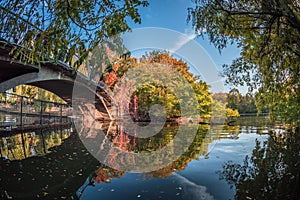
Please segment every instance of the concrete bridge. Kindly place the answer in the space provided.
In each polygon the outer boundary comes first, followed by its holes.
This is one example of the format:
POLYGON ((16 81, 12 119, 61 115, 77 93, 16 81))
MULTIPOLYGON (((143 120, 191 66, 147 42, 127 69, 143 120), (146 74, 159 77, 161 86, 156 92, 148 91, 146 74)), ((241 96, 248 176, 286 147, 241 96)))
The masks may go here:
MULTIPOLYGON (((95 93, 95 100, 94 104, 97 109, 96 115, 103 120, 113 120, 111 109, 112 100, 103 87, 94 83, 93 87, 90 87, 88 83, 90 83, 86 76, 78 72, 74 73, 72 68, 67 64, 60 61, 57 63, 51 61, 42 63, 40 67, 36 65, 22 63, 13 59, 13 58, 9 53, 13 45, 6 45, 4 41, 0 41, 0 92, 4 92, 19 85, 24 84, 32 85, 52 92, 60 97, 69 104, 72 104, 72 97, 75 80, 79 78, 82 89, 79 91, 86 92, 95 93), (94 91, 90 88, 97 88, 94 91)), ((85 99, 80 99, 83 107, 84 105, 85 99)))

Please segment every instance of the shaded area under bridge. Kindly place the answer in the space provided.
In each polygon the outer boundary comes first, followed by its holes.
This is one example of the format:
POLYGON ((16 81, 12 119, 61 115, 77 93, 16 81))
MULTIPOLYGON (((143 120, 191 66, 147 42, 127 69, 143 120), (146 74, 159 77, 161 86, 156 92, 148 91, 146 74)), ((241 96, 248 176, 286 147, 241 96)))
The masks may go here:
POLYGON ((19 85, 24 84, 35 86, 49 91, 57 95, 69 104, 72 105, 73 88, 74 87, 75 79, 80 81, 82 89, 81 88, 82 94, 79 94, 84 97, 90 95, 86 95, 83 93, 93 93, 95 96, 95 102, 88 102, 88 100, 82 99, 75 99, 81 103, 83 109, 89 109, 87 104, 94 103, 97 110, 95 114, 97 119, 106 120, 113 120, 112 112, 111 110, 112 100, 104 88, 97 84, 92 82, 92 87, 89 86, 90 82, 86 76, 79 72, 74 73, 72 67, 67 64, 60 61, 57 63, 50 61, 46 61, 41 63, 40 67, 36 65, 20 62, 11 55, 9 53, 14 46, 15 45, 9 45, 4 41, 0 41, 0 92, 4 92, 19 85), (91 88, 93 87, 97 89, 94 92, 91 88))

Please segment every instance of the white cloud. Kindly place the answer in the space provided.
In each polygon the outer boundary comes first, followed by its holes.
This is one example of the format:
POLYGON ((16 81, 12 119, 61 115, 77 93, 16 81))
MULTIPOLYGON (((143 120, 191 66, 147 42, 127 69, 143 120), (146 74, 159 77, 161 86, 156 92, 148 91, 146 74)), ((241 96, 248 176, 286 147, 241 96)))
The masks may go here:
POLYGON ((187 29, 187 27, 184 31, 184 35, 180 36, 179 37, 177 43, 175 43, 174 47, 169 50, 172 52, 174 52, 180 49, 181 48, 190 41, 195 39, 198 34, 197 34, 191 29, 187 29))
POLYGON ((179 37, 177 43, 175 43, 174 47, 169 51, 174 52, 178 50, 190 41, 194 39, 197 35, 195 33, 191 33, 189 34, 185 34, 187 35, 181 36, 179 37))

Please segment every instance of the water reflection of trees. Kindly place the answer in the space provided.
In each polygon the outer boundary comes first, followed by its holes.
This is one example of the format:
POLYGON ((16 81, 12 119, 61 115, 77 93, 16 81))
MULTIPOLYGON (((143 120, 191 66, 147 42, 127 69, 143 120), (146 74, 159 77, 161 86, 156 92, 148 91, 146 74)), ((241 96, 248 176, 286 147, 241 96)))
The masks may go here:
MULTIPOLYGON (((115 124, 106 129, 106 137, 101 139, 104 141, 98 141, 102 147, 109 144, 106 140, 110 140, 116 148, 110 150, 106 157, 105 163, 109 166, 119 167, 119 165, 127 165, 128 167, 137 165, 141 166, 145 165, 149 162, 145 156, 145 160, 136 160, 134 156, 130 154, 126 155, 122 153, 123 151, 143 154, 144 153, 156 151, 173 142, 173 140, 180 126, 185 133, 185 137, 181 142, 174 145, 170 145, 170 147, 165 149, 164 155, 160 155, 151 160, 153 165, 159 165, 161 162, 161 168, 148 173, 149 176, 156 177, 166 177, 172 174, 173 172, 183 170, 192 159, 199 159, 200 156, 207 154, 209 144, 214 140, 228 137, 230 135, 238 135, 238 127, 228 126, 219 128, 221 130, 210 130, 209 125, 181 125, 174 123, 167 123, 163 129, 157 134, 148 138, 139 138, 137 133, 133 136, 128 134, 121 128, 115 124), (168 163, 164 162, 164 158, 175 153, 186 145, 187 141, 192 141, 189 146, 178 158, 173 161, 168 163), (189 130, 192 129, 192 126, 198 126, 197 134, 193 136, 189 134, 189 130), (113 131, 108 131, 109 128, 113 131)), ((92 135, 89 131, 86 136, 92 135)), ((97 141, 97 137, 92 139, 97 141)))
POLYGON ((256 141, 256 145, 251 156, 246 156, 242 164, 237 164, 232 162, 228 162, 223 165, 223 169, 220 173, 220 178, 225 180, 232 186, 236 187, 236 193, 235 195, 236 199, 299 199, 300 197, 300 136, 290 133, 285 135, 285 137, 276 137, 273 132, 266 142, 262 142, 256 141))
POLYGON ((96 127, 101 129, 103 133, 94 134, 98 132, 90 126, 84 126, 82 130, 79 134, 81 139, 85 140, 88 139, 96 144, 90 146, 96 149, 88 149, 97 152, 102 152, 101 155, 106 154, 104 164, 120 170, 121 166, 126 166, 129 171, 137 165, 147 167, 148 162, 147 157, 137 160, 134 153, 140 154, 152 152, 159 150, 168 144, 172 144, 180 126, 181 129, 185 134, 181 141, 175 145, 171 145, 164 150, 164 155, 159 155, 151 159, 151 164, 158 167, 161 163, 161 168, 152 171, 147 175, 154 177, 166 177, 172 174, 173 172, 183 170, 192 159, 199 159, 200 156, 207 155, 208 145, 215 140, 223 138, 236 138, 239 132, 239 126, 222 126, 213 128, 207 125, 197 125, 193 124, 185 125, 181 125, 177 123, 167 123, 161 131, 155 135, 147 138, 140 138, 138 131, 130 135, 121 127, 116 124, 104 125, 106 124, 99 123, 96 127), (190 145, 186 150, 175 159, 170 162, 164 162, 166 158, 178 152, 178 149, 183 149, 188 141, 190 145), (197 126, 197 133, 195 136, 190 134, 189 133, 193 126, 197 126), (106 137, 101 136, 104 132, 106 137), (106 147, 108 150, 104 151, 106 147), (130 152, 127 154, 123 152, 130 152), (113 144, 114 148, 110 145, 113 144))
MULTIPOLYGON (((0 185, 6 185, 0 189, 0 199, 5 197, 4 190, 14 198, 28 198, 47 197, 51 199, 55 198, 80 197, 86 188, 99 183, 108 183, 113 178, 120 178, 127 172, 116 170, 103 163, 99 163, 88 151, 76 133, 72 134, 67 138, 62 141, 61 145, 57 146, 52 145, 60 143, 60 133, 58 130, 58 134, 41 134, 36 142, 35 152, 40 156, 31 157, 24 159, 24 152, 19 145, 17 149, 21 149, 19 159, 10 161, 8 160, 0 160, 0 185), (46 148, 47 154, 44 153, 46 148)), ((101 142, 97 141, 99 148, 107 146, 109 141, 119 148, 128 151, 137 152, 141 153, 155 151, 161 148, 172 141, 178 130, 179 124, 167 124, 160 133, 149 138, 140 138, 129 135, 118 126, 111 124, 97 124, 98 128, 103 130, 105 136, 101 142)), ((215 138, 219 138, 219 132, 213 137, 208 137, 209 125, 199 125, 196 137, 190 138, 189 131, 192 125, 187 125, 182 127, 186 134, 186 141, 182 141, 182 145, 190 139, 192 139, 191 145, 187 148, 185 152, 172 162, 158 170, 147 174, 152 177, 167 177, 175 171, 183 170, 191 160, 196 159, 207 153, 208 144, 215 138)), ((110 166, 120 161, 112 158, 122 156, 119 151, 112 151, 110 157, 107 157, 110 166)), ((136 163, 136 160, 125 156, 122 161, 130 166, 143 163, 136 163)), ((172 154, 177 151, 177 148, 182 148, 179 143, 179 146, 172 145, 165 154, 172 154)), ((30 144, 35 142, 29 138, 27 138, 24 144, 27 154, 30 148, 30 144)), ((85 137, 91 137, 93 141, 97 135, 93 135, 89 125, 87 129, 85 137)), ((162 155, 152 161, 159 164, 166 155, 162 155)), ((16 135, 14 139, 20 143, 20 136, 16 135)))
POLYGON ((70 135, 70 127, 62 127, 52 130, 42 129, 35 131, 15 134, 10 136, 2 137, 0 139, 0 149, 1 157, 4 157, 10 160, 21 160, 35 155, 42 156, 49 152, 48 149, 55 146, 61 145, 64 139, 68 138, 70 135))
MULTIPOLYGON (((148 173, 149 176, 154 177, 166 177, 170 175, 176 171, 179 171, 185 169, 187 165, 191 160, 198 159, 200 155, 204 155, 207 153, 208 143, 204 141, 206 135, 208 131, 209 126, 199 126, 198 129, 196 136, 195 136, 193 141, 186 151, 176 160, 175 160, 166 166, 163 166, 161 169, 148 173)), ((187 137, 189 137, 188 131, 187 133, 187 137)))
MULTIPOLYGON (((79 139, 77 134, 72 134, 59 146, 54 146, 48 149, 49 153, 42 156, 28 157, 30 158, 19 160, 4 160, 0 159, 0 186, 0 199, 6 199, 6 193, 14 199, 35 199, 40 198, 55 199, 65 199, 74 196, 76 191, 84 182, 87 177, 94 177, 95 182, 99 182, 101 175, 105 172, 109 178, 116 176, 118 177, 122 175, 106 167, 101 164, 89 154, 79 139), (96 174, 96 176, 90 175, 93 170, 96 174), (103 172, 100 174, 100 168, 103 172)), ((54 139, 50 139, 49 141, 54 141, 54 139)), ((103 176, 101 180, 105 180, 103 176)))
MULTIPOLYGON (((140 154, 144 154, 158 151, 168 145, 164 150, 164 155, 160 155, 151 157, 151 165, 163 167, 164 163, 171 163, 164 160, 178 151, 185 148, 186 144, 191 144, 195 139, 194 143, 201 143, 202 139, 206 133, 203 129, 199 129, 196 137, 194 139, 194 135, 190 134, 190 130, 193 130, 196 125, 185 126, 181 126, 181 130, 184 134, 179 143, 180 144, 173 145, 173 141, 178 131, 179 125, 175 123, 167 123, 161 131, 154 136, 143 138, 139 137, 139 132, 135 130, 132 130, 130 135, 123 127, 116 124, 111 124, 106 126, 96 121, 95 124, 90 126, 82 126, 79 135, 85 145, 96 158, 105 164, 114 168, 124 171, 129 171, 136 168, 134 166, 147 167, 150 162, 148 156, 136 158, 140 154), (100 128, 102 132, 99 132, 100 128)), ((182 155, 177 153, 176 155, 182 155)))

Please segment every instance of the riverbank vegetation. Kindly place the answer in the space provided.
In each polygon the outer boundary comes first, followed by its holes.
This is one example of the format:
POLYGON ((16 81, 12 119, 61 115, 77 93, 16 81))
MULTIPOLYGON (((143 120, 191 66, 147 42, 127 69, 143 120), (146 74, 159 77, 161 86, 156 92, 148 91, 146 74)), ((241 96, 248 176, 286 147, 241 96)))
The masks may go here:
POLYGON ((244 85, 248 86, 250 91, 257 91, 256 100, 256 105, 259 112, 266 107, 270 115, 274 120, 279 118, 292 125, 300 127, 300 73, 299 67, 300 59, 300 39, 300 6, 299 1, 293 0, 248 1, 236 0, 224 1, 226 0, 194 0, 194 7, 190 8, 188 20, 190 20, 196 32, 202 35, 207 35, 210 40, 220 51, 229 45, 235 43, 241 50, 240 57, 234 60, 231 65, 224 65, 224 74, 227 78, 227 82, 235 86, 244 85))
MULTIPOLYGON (((166 51, 153 51, 147 53, 140 58, 132 57, 121 58, 118 56, 112 56, 111 59, 112 66, 110 71, 104 76, 104 80, 107 86, 113 90, 117 88, 120 90, 118 83, 129 73, 133 70, 137 71, 140 70, 147 70, 147 73, 143 72, 139 73, 140 76, 147 76, 146 78, 152 80, 163 78, 166 74, 170 74, 172 70, 176 70, 188 83, 192 88, 195 94, 198 105, 189 109, 198 109, 199 113, 196 117, 199 121, 207 120, 211 117, 213 112, 215 117, 238 117, 239 115, 238 110, 230 107, 226 107, 227 101, 225 100, 215 98, 209 90, 210 86, 202 80, 200 76, 194 75, 190 70, 188 63, 175 57, 166 51), (158 65, 166 65, 170 71, 163 71, 161 75, 157 77, 157 71, 159 68, 155 69, 156 73, 149 71, 154 69, 158 65)), ((131 102, 127 105, 123 106, 130 110, 133 117, 137 118, 137 120, 145 121, 149 120, 149 110, 153 105, 158 104, 162 105, 166 111, 167 119, 171 120, 176 119, 181 117, 181 112, 180 103, 190 103, 176 97, 175 91, 167 87, 149 82, 147 82, 135 90, 129 98, 124 95, 119 96, 118 102, 131 102), (128 98, 127 100, 121 99, 123 98, 128 98)), ((180 92, 184 93, 185 92, 183 83, 177 82, 174 79, 174 83, 180 92)), ((134 90, 134 83, 130 84, 127 84, 123 90, 129 90, 128 87, 132 87, 132 90, 134 90)))

